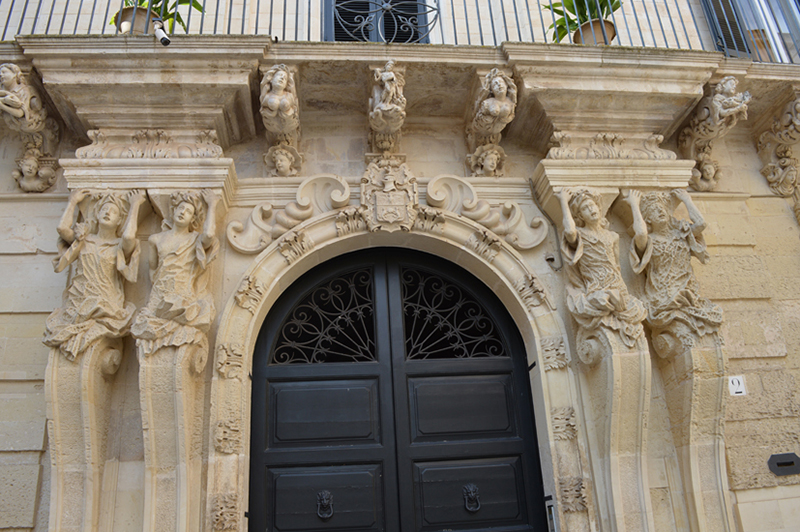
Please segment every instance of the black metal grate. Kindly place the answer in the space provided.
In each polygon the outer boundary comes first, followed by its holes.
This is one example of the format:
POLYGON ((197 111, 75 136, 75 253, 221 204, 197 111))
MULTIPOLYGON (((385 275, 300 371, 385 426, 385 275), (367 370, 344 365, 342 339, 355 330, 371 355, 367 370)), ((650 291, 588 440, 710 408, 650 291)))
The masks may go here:
POLYGON ((410 43, 427 42, 429 33, 438 19, 438 9, 427 5, 425 1, 409 0, 333 0, 332 11, 334 41, 365 41, 395 43, 410 43))
POLYGON ((334 362, 362 362, 375 360, 374 287, 372 269, 358 269, 344 274, 314 289, 298 305, 293 308, 285 322, 280 327, 271 365, 334 362))
POLYGON ((406 353, 407 359, 440 359, 508 356, 496 324, 477 299, 454 284, 431 272, 403 267, 401 275, 406 353))

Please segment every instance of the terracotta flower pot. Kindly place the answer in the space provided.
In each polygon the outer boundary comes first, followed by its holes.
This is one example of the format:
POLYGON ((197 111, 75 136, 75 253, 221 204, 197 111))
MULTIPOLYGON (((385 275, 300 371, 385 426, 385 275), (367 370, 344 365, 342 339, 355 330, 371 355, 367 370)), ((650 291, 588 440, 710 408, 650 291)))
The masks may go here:
POLYGON ((148 12, 147 8, 137 7, 124 7, 117 15, 116 19, 120 34, 150 34, 154 33, 152 18, 159 16, 151 10, 149 24, 147 24, 148 12), (133 20, 135 12, 135 21, 133 20))
POLYGON ((609 44, 616 36, 616 28, 612 21, 595 19, 582 24, 580 27, 573 35, 573 43, 578 44, 609 44), (605 28, 606 38, 604 41, 603 26, 605 28))

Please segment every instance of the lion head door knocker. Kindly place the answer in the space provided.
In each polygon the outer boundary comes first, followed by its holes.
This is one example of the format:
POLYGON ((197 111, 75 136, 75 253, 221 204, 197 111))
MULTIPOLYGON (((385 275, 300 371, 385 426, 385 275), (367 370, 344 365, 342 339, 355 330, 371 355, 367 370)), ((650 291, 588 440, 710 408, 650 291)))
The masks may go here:
POLYGON ((329 490, 322 490, 317 493, 317 514, 320 519, 327 520, 331 518, 334 512, 333 505, 333 496, 329 490))
POLYGON ((472 483, 463 486, 463 496, 466 510, 471 513, 474 513, 479 511, 481 507, 478 491, 478 487, 472 483))

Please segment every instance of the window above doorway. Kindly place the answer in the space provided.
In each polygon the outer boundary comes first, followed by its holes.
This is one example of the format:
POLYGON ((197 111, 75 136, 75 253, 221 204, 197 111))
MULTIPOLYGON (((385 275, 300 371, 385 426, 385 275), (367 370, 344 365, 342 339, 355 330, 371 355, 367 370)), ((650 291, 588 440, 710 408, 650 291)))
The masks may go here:
POLYGON ((428 43, 430 33, 438 21, 439 11, 435 3, 422 0, 326 0, 324 10, 325 27, 324 32, 326 41, 354 41, 400 43, 428 43))

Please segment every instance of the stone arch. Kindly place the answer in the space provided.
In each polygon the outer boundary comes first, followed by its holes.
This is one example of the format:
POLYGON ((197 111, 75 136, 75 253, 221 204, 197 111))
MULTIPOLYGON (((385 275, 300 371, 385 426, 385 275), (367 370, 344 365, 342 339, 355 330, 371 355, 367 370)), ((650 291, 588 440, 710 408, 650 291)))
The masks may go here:
MULTIPOLYGON (((565 477, 582 479, 588 477, 589 465, 577 441, 574 409, 561 403, 577 405, 578 382, 567 361, 564 325, 544 287, 519 253, 478 223, 448 211, 424 208, 411 232, 370 231, 348 218, 348 209, 325 212, 305 221, 272 243, 256 257, 243 275, 238 290, 229 296, 221 315, 215 343, 211 392, 210 433, 206 529, 244 531, 248 527, 244 515, 248 494, 251 390, 250 376, 256 339, 266 315, 283 290, 316 265, 348 252, 374 247, 402 247, 423 251, 459 264, 492 289, 508 310, 523 339, 531 378, 531 387, 545 493, 561 501, 565 477), (563 415, 565 408, 572 413, 564 428, 563 415), (570 445, 562 445, 562 440, 570 440, 570 445)), ((587 490, 582 481, 578 490, 584 505, 577 509, 585 514, 587 490)), ((556 509, 559 520, 564 521, 562 502, 556 509)))

